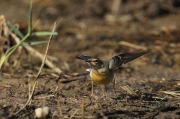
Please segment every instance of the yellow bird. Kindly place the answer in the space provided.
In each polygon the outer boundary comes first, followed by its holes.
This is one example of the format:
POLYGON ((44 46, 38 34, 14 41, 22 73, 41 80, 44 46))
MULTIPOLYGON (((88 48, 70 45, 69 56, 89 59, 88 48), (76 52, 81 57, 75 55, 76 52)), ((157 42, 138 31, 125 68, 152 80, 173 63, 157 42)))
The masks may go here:
MULTIPOLYGON (((93 81, 97 83, 97 84, 101 84, 106 86, 107 85, 114 79, 114 69, 118 68, 119 67, 123 64, 127 63, 145 54, 149 52, 150 51, 142 51, 144 52, 132 53, 125 53, 117 55, 111 58, 110 60, 106 61, 102 61, 101 59, 97 58, 95 58, 91 56, 84 55, 76 56, 76 58, 83 60, 89 64, 89 65, 92 69, 90 71, 90 76, 92 80, 92 91, 91 95, 93 96, 93 81)), ((106 87, 105 88, 106 90, 106 87)), ((107 95, 106 96, 107 98, 107 95)))

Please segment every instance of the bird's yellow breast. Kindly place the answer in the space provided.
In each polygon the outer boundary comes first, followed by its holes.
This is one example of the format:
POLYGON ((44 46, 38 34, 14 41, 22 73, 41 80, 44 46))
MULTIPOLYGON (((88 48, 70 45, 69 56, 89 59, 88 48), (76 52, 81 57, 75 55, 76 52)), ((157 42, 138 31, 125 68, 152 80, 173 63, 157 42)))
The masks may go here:
POLYGON ((99 84, 107 85, 108 84, 113 80, 114 76, 113 70, 109 70, 104 72, 100 71, 98 72, 95 70, 91 70, 90 75, 91 79, 95 82, 99 84))

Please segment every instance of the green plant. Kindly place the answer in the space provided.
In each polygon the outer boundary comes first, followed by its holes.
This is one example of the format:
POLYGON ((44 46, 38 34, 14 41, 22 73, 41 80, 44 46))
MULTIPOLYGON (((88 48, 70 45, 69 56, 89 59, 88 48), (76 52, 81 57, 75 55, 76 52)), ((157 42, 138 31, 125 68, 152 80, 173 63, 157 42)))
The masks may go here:
POLYGON ((25 40, 31 36, 42 36, 53 35, 57 35, 57 32, 52 32, 54 33, 46 31, 35 32, 33 31, 36 26, 37 26, 38 22, 38 20, 32 27, 32 0, 31 1, 29 11, 29 16, 28 31, 25 36, 24 34, 23 36, 22 32, 17 29, 12 23, 8 21, 7 23, 8 25, 20 38, 21 39, 20 42, 8 49, 2 57, 1 55, 0 62, 0 69, 2 69, 2 67, 5 61, 16 51, 19 46, 32 45, 37 45, 42 43, 46 43, 49 41, 36 41, 28 43, 25 42, 25 40))

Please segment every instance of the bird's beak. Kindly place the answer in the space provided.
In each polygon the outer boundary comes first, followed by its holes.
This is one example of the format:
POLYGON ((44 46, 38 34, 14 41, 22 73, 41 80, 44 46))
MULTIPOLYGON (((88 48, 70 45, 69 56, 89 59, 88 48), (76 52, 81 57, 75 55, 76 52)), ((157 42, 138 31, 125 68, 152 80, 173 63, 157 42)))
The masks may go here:
POLYGON ((84 62, 89 62, 87 63, 93 62, 97 62, 97 60, 92 59, 88 59, 84 62))
POLYGON ((90 63, 91 62, 95 62, 90 59, 87 60, 84 62, 90 63))

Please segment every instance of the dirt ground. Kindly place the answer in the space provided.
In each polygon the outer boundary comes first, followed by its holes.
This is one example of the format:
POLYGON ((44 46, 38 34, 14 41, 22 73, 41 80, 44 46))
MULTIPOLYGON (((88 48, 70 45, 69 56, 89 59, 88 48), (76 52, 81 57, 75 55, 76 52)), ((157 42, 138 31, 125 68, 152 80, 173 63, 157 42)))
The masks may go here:
MULTIPOLYGON (((17 113, 26 103, 33 88, 38 71, 42 61, 30 53, 23 48, 20 54, 16 52, 8 60, 8 64, 3 67, 0 77, 0 89, 1 93, 0 98, 0 115, 1 119, 12 118, 23 118, 32 119, 36 118, 34 109, 48 106, 51 112, 47 118, 58 119, 76 118, 95 119, 134 119, 138 118, 149 119, 176 119, 180 118, 180 33, 180 0, 148 0, 143 1, 141 0, 114 0, 110 1, 106 0, 57 0, 59 1, 46 0, 42 1, 38 0, 34 0, 33 5, 33 21, 39 20, 39 23, 35 30, 38 31, 52 31, 53 25, 56 20, 58 35, 54 37, 49 48, 48 55, 54 57, 54 60, 51 60, 53 64, 62 70, 62 73, 53 72, 54 70, 45 65, 39 78, 31 100, 23 110, 17 113), (98 57, 102 59, 107 60, 120 53, 145 51, 146 49, 151 51, 147 54, 115 70, 115 93, 113 90, 113 82, 109 84, 107 92, 108 98, 102 98, 103 94, 102 87, 94 83, 94 90, 95 94, 98 98, 96 99, 90 96, 91 92, 91 83, 89 73, 85 71, 89 66, 84 62, 76 59, 76 56, 83 54, 98 57)), ((24 33, 27 33, 28 19, 29 1, 19 0, 20 1, 8 0, 0 0, 0 15, 4 15, 6 20, 19 25, 19 29, 24 33)), ((44 54, 47 44, 32 46, 38 51, 44 54)), ((48 37, 31 37, 27 41, 48 39, 48 37)), ((1 47, 8 45, 0 43, 1 47)), ((0 40, 3 40, 2 31, 0 40)), ((11 41, 10 46, 15 42, 11 41)))

